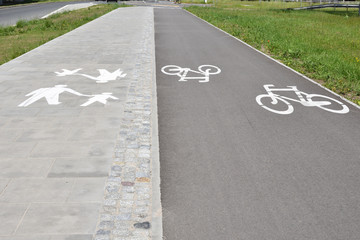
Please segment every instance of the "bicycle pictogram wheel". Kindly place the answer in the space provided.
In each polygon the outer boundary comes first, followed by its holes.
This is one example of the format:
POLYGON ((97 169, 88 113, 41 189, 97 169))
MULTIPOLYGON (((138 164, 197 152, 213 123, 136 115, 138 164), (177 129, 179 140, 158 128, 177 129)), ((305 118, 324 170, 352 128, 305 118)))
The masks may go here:
POLYGON ((170 75, 176 75, 180 74, 183 70, 184 69, 180 67, 175 65, 168 65, 163 67, 162 67, 161 71, 165 74, 170 75))
POLYGON ((308 101, 313 103, 318 107, 324 110, 335 113, 341 114, 345 114, 349 112, 349 108, 346 105, 339 101, 330 97, 318 94, 310 94, 306 96, 306 97, 308 101), (316 102, 324 102, 325 98, 327 102, 328 100, 330 103, 331 104, 326 104, 320 105, 322 104, 316 104, 316 102))
POLYGON ((290 103, 283 99, 279 97, 267 95, 268 94, 261 94, 263 95, 258 95, 256 98, 257 103, 262 107, 267 110, 275 113, 284 115, 291 114, 294 110, 294 108, 290 103), (272 104, 273 106, 278 105, 284 105, 279 107, 282 107, 286 110, 279 110, 269 107, 264 104, 266 102, 267 105, 272 104), (265 101, 266 98, 269 98, 269 101, 265 101))
POLYGON ((203 73, 211 74, 214 75, 212 74, 217 74, 221 72, 221 69, 215 66, 211 65, 202 65, 198 67, 198 70, 203 73))

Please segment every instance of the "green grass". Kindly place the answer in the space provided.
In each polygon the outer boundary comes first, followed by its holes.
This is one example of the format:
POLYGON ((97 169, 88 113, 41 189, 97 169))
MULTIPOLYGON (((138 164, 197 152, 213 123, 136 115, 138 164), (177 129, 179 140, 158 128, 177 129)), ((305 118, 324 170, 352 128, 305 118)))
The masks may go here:
POLYGON ((358 9, 346 11, 346 9, 336 10, 332 9, 311 11, 307 10, 297 11, 281 10, 290 7, 296 7, 297 3, 271 2, 246 2, 225 0, 217 3, 216 7, 207 8, 199 7, 190 7, 186 9, 240 39, 302 73, 319 82, 328 88, 344 96, 360 105, 360 19, 357 15, 358 9))
POLYGON ((82 25, 123 5, 113 4, 101 4, 80 10, 68 12, 53 15, 46 19, 42 19, 29 21, 24 21, 22 20, 17 22, 16 26, 4 27, 0 27, 0 65, 23 54, 49 41, 74 29, 82 25))

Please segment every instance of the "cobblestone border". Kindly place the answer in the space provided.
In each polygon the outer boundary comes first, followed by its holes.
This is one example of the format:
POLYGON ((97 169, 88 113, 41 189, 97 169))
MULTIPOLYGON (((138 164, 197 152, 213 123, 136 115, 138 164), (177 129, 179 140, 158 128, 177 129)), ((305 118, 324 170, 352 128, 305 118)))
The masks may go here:
MULTIPOLYGON (((154 227, 152 226, 153 214, 153 190, 152 186, 157 187, 154 199, 160 201, 159 177, 154 176, 155 181, 153 182, 152 166, 155 160, 155 166, 157 166, 158 157, 157 116, 156 105, 154 107, 154 100, 156 104, 155 62, 154 25, 154 15, 152 11, 146 18, 146 26, 140 41, 141 49, 136 50, 136 65, 129 85, 122 122, 115 148, 114 159, 105 188, 105 198, 103 206, 100 212, 100 218, 94 240, 137 240, 162 239, 161 216, 161 207, 159 202, 155 204, 156 209, 154 227), (152 131, 152 124, 156 125, 154 131, 152 131), (152 111, 153 107, 155 109, 154 114, 152 111), (155 133, 154 139, 151 137, 155 133), (155 233, 153 237, 153 227, 155 233)), ((160 174, 157 169, 156 174, 160 174)))

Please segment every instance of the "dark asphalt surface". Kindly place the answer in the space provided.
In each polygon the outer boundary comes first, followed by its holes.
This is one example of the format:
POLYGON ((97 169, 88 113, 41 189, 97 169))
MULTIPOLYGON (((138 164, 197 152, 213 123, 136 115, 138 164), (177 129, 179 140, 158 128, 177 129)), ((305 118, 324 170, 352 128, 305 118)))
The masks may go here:
POLYGON ((61 2, 43 3, 37 4, 23 5, 7 7, 0 8, 0 25, 3 26, 15 25, 19 20, 30 20, 43 17, 44 16, 66 5, 78 3, 83 3, 87 1, 75 1, 73 2, 61 2))
MULTIPOLYGON (((164 237, 170 240, 229 240, 240 239, 293 240, 314 239, 319 240, 342 239, 360 239, 360 110, 345 102, 351 112, 344 114, 336 114, 314 107, 307 107, 295 102, 291 102, 295 110, 291 115, 281 115, 265 110, 255 100, 258 95, 267 93, 262 85, 273 84, 279 89, 291 85, 306 93, 322 94, 344 102, 323 89, 182 10, 155 9, 155 28, 160 147, 161 179, 164 237), (200 83, 196 80, 178 82, 179 77, 166 75, 160 71, 163 66, 174 65, 196 69, 205 63, 220 67, 222 71, 219 75, 211 75, 209 83, 200 83)), ((293 92, 286 96, 297 98, 293 92)))

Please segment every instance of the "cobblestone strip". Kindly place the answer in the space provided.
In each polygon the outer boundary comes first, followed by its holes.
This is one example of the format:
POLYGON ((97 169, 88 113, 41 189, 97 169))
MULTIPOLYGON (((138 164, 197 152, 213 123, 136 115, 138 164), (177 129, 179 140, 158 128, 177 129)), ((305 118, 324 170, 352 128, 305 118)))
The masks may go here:
POLYGON ((136 50, 136 66, 129 86, 120 133, 119 133, 115 148, 114 159, 106 185, 105 190, 105 198, 94 240, 145 240, 152 239, 152 161, 151 157, 152 147, 151 130, 152 98, 157 96, 152 96, 152 90, 154 78, 154 24, 153 11, 148 11, 148 16, 146 16, 145 30, 141 38, 136 40, 141 42, 140 48, 136 50))

